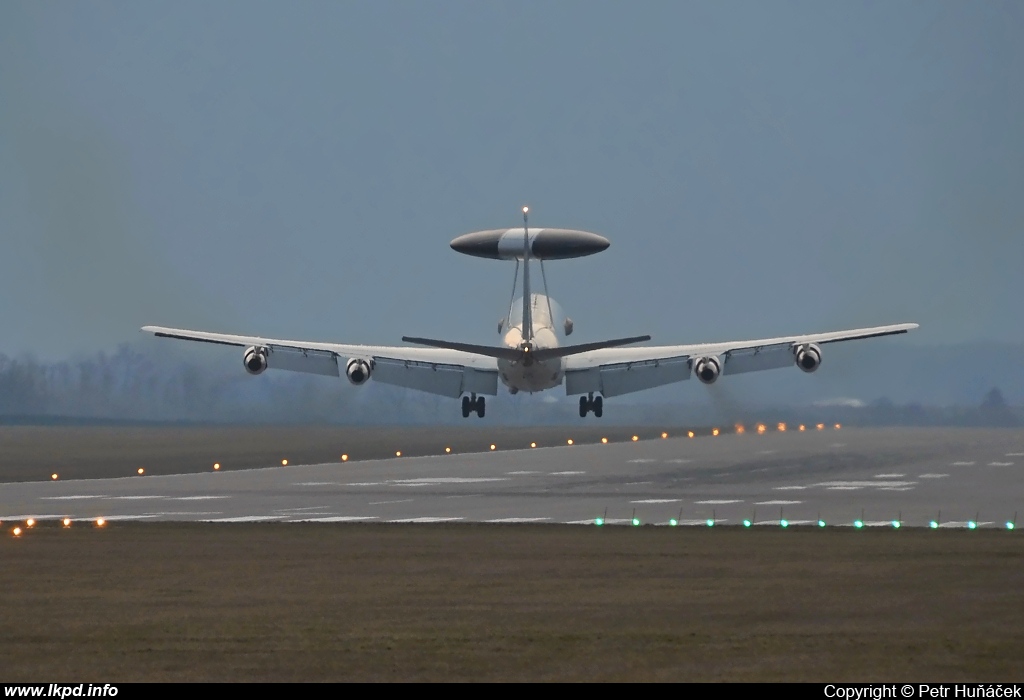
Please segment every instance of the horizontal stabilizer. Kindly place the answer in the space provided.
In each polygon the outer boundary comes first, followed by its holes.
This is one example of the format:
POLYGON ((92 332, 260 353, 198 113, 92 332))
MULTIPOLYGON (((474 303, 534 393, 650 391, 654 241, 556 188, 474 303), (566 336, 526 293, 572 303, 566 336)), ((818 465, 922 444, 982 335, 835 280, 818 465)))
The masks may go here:
POLYGON ((587 343, 554 348, 540 349, 534 351, 533 355, 537 361, 541 361, 558 357, 564 357, 589 352, 595 350, 622 346, 650 340, 650 335, 639 336, 587 343))
POLYGON ((616 347, 650 340, 651 336, 646 335, 552 348, 542 348, 528 352, 524 349, 498 346, 488 346, 457 342, 423 338, 403 336, 402 340, 406 342, 446 349, 454 350, 512 361, 521 361, 528 355, 536 361, 543 361, 608 348, 616 347))
POLYGON ((403 336, 402 341, 432 347, 453 350, 491 357, 509 360, 519 360, 522 356, 522 351, 516 348, 478 345, 474 344, 414 337, 403 336))

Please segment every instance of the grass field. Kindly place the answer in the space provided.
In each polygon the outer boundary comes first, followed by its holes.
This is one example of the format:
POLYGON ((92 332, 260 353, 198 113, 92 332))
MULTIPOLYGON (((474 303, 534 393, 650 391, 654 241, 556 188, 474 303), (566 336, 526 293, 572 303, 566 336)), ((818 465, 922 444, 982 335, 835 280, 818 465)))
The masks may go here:
POLYGON ((103 529, 79 523, 67 530, 46 522, 14 539, 6 522, 0 542, 0 588, 3 592, 0 681, 463 680, 1024 681, 1024 537, 1003 531, 870 531, 496 525, 400 525, 112 523, 103 529))

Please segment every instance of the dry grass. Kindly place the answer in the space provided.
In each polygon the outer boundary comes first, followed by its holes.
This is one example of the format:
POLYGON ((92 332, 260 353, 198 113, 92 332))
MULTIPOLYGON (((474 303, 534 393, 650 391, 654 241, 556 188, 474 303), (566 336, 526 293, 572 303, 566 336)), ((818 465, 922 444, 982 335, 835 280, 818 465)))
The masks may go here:
POLYGON ((108 528, 39 526, 15 541, 6 524, 0 546, 3 623, 0 645, 2 681, 262 680, 802 680, 807 681, 1024 680, 1018 651, 1024 639, 1024 537, 1008 532, 692 529, 549 526, 112 523, 108 528))

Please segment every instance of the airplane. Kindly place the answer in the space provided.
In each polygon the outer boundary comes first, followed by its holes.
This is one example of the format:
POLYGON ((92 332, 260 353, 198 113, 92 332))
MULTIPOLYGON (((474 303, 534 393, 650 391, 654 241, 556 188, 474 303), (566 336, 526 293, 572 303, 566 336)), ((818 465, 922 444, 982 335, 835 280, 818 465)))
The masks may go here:
MULTIPOLYGON (((529 207, 523 207, 523 227, 482 231, 461 235, 449 244, 455 251, 478 257, 516 261, 510 312, 497 324, 504 343, 494 346, 406 336, 401 340, 423 347, 359 345, 282 340, 150 326, 141 329, 156 336, 245 348, 242 362, 247 373, 258 376, 269 368, 340 377, 342 370, 353 385, 363 385, 371 380, 462 400, 462 417, 485 416, 485 396, 497 396, 499 379, 511 393, 544 391, 564 384, 568 395, 579 395, 579 417, 602 417, 604 399, 690 379, 693 374, 703 384, 714 384, 721 376, 793 366, 807 373, 815 372, 822 363, 822 346, 830 343, 907 333, 919 326, 913 323, 753 340, 685 345, 625 347, 650 340, 649 334, 571 345, 559 345, 553 303, 548 293, 543 260, 574 258, 601 252, 611 244, 603 237, 590 232, 562 229, 529 229, 529 207), (539 261, 545 294, 531 291, 530 259, 539 261), (522 266, 522 295, 518 311, 515 296, 522 266)), ((566 337, 573 332, 572 320, 565 317, 561 331, 566 337)))

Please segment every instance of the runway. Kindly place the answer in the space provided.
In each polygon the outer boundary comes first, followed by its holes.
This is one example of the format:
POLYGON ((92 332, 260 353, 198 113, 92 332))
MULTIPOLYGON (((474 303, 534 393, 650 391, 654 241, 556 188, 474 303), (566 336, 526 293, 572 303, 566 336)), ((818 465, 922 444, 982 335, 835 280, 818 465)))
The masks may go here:
POLYGON ((867 526, 928 527, 933 519, 940 527, 1005 527, 1024 511, 1024 431, 964 429, 858 429, 810 426, 803 432, 794 429, 689 438, 683 437, 464 454, 450 454, 194 474, 4 484, 0 489, 0 518, 5 522, 43 519, 241 522, 385 522, 592 523, 662 525, 737 525, 748 519, 753 526, 806 525, 851 525, 860 519, 867 526))

